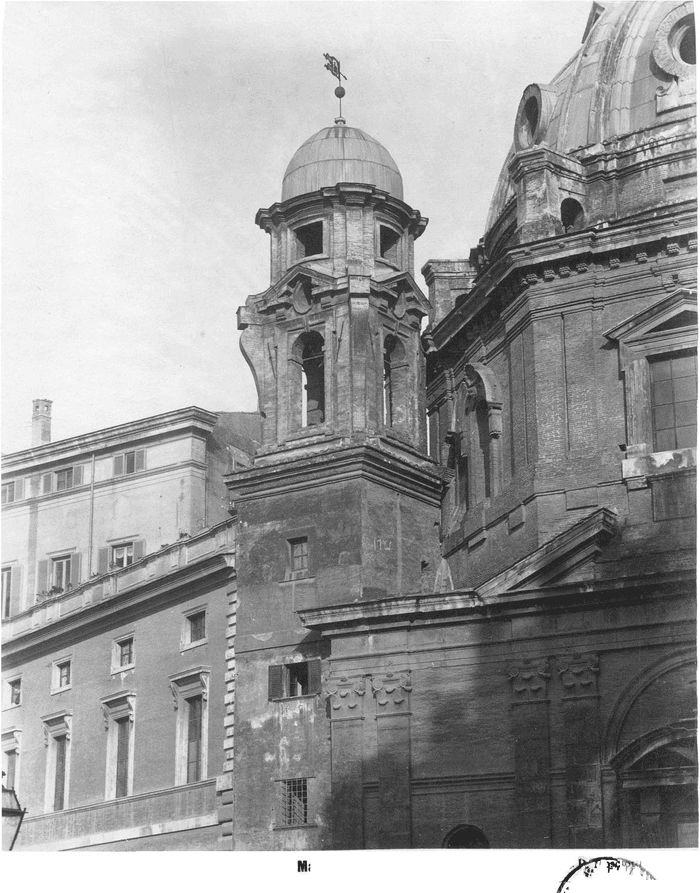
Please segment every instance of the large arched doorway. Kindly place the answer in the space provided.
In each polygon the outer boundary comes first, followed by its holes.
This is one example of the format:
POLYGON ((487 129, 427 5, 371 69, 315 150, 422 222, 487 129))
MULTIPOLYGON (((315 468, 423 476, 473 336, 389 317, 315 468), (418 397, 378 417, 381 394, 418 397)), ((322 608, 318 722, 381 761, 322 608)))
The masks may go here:
POLYGON ((443 841, 442 848, 489 848, 489 844, 487 838, 481 830, 475 826, 471 825, 458 825, 447 834, 443 841))

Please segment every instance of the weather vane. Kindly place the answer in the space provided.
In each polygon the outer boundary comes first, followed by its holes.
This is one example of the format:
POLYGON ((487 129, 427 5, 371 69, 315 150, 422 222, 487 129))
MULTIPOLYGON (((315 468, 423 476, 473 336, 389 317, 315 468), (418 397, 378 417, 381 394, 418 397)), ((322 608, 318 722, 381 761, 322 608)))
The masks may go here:
POLYGON ((346 76, 341 72, 339 59, 324 52, 324 57, 327 61, 324 67, 338 80, 338 85, 334 91, 336 96, 339 100, 339 119, 342 120, 342 100, 346 92, 341 82, 341 78, 347 80, 346 76))

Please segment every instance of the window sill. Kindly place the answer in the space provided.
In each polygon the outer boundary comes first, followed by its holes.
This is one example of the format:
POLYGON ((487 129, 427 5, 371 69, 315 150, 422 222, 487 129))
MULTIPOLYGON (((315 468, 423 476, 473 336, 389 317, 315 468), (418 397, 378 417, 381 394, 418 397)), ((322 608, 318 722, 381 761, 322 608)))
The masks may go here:
POLYGON ((72 684, 70 685, 59 688, 55 688, 50 691, 51 696, 63 693, 72 690, 72 684))
MULTIPOLYGON (((687 447, 675 450, 641 453, 622 460, 622 478, 625 479, 672 473, 697 467, 697 452, 695 447, 687 447)), ((628 448, 628 454, 630 453, 632 448, 628 448)))
POLYGON ((135 668, 135 663, 130 664, 118 667, 112 667, 111 671, 111 675, 114 676, 129 671, 133 671, 135 668))
POLYGON ((286 696, 279 698, 268 699, 270 703, 275 703, 293 701, 305 699, 310 699, 317 696, 321 693, 319 692, 290 696, 286 696))
POLYGON ((307 824, 289 825, 283 825, 281 826, 277 825, 273 826, 273 831, 285 831, 299 829, 307 829, 316 828, 319 826, 315 823, 305 823, 307 824))
POLYGON ((208 637, 191 643, 181 644, 180 649, 181 652, 189 651, 200 646, 208 644, 208 637))
POLYGON ((18 708, 22 706, 22 702, 15 704, 10 704, 2 708, 3 713, 10 710, 18 708))

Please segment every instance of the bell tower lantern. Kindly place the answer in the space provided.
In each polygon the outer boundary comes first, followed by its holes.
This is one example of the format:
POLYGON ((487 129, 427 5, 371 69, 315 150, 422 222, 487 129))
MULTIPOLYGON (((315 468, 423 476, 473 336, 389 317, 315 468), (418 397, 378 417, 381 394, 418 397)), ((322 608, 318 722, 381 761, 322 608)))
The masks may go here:
POLYGON ((378 141, 338 117, 333 126, 323 129, 304 142, 294 155, 283 178, 282 201, 258 212, 255 222, 270 235, 271 286, 264 292, 250 297, 239 313, 239 328, 244 329, 240 345, 255 375, 263 420, 263 451, 292 448, 298 441, 379 435, 401 442, 425 454, 424 360, 420 343, 421 319, 428 314, 429 303, 413 279, 414 245, 428 221, 404 202, 402 176, 388 151, 378 141))

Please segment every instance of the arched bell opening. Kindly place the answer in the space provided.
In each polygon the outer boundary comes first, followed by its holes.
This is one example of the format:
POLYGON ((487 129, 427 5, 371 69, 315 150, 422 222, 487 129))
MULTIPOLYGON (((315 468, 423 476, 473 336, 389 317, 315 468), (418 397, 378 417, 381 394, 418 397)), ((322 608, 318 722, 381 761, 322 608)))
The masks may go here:
POLYGON ((292 430, 322 425, 325 420, 325 372, 324 339, 317 331, 304 332, 297 338, 292 349, 292 360, 297 366, 296 373, 291 376, 292 430))
POLYGON ((384 341, 383 368, 383 422, 386 427, 405 427, 407 420, 408 396, 408 368, 405 349, 399 338, 393 335, 387 335, 384 341))

